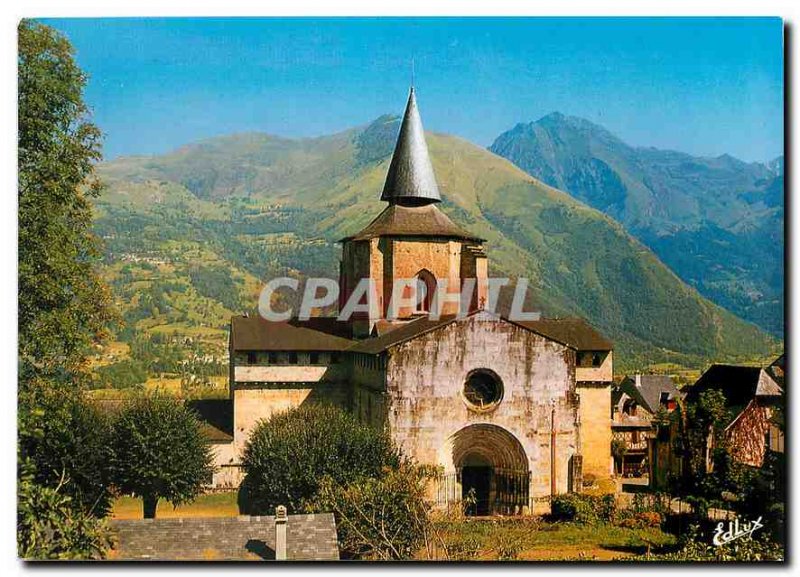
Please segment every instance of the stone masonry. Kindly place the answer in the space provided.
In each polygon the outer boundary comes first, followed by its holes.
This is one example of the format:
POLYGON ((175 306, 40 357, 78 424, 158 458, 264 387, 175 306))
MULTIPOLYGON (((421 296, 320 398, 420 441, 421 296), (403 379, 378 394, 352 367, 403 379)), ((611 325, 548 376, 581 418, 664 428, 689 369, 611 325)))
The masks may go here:
MULTIPOLYGON (((171 561, 186 561, 275 560, 275 516, 240 516, 229 518, 182 518, 114 520, 110 524, 118 542, 110 556, 110 560, 171 561)), ((287 527, 287 560, 306 561, 339 560, 335 522, 332 513, 307 515, 289 515, 287 527)))

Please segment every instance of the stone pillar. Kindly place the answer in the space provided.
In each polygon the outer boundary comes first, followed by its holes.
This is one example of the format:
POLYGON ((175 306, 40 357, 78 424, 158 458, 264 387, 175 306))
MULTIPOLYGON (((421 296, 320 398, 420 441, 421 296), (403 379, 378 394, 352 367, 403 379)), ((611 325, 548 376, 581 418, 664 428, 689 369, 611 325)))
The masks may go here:
POLYGON ((287 560, 287 523, 288 521, 287 510, 285 506, 279 506, 276 508, 275 521, 276 534, 275 543, 275 560, 287 560))

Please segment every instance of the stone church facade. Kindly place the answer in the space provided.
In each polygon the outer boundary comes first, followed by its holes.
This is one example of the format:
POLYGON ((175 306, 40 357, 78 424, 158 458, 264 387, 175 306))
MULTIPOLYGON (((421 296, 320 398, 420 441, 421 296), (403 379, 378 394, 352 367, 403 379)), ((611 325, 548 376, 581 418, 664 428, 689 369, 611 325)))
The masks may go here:
POLYGON ((373 426, 385 428, 406 455, 424 464, 437 466, 441 476, 430 491, 440 505, 460 501, 465 495, 474 495, 473 514, 532 512, 552 494, 580 490, 584 476, 607 477, 612 474, 610 400, 613 356, 611 343, 581 318, 516 321, 488 310, 488 259, 483 240, 452 222, 436 205, 441 200, 412 89, 382 196, 388 207, 360 232, 343 240, 340 280, 341 308, 363 280, 370 279, 377 295, 368 309, 343 322, 332 318, 271 322, 259 317, 233 317, 230 336, 230 401, 232 405, 232 442, 218 444, 216 485, 236 485, 240 481, 238 459, 256 423, 279 411, 311 402, 335 403, 373 426), (397 279, 416 279, 405 291, 416 304, 392 309, 390 294, 397 279), (430 316, 431 295, 445 285, 448 296, 440 318, 430 316), (458 303, 461 290, 469 282, 475 286, 467 302, 458 303), (427 297, 412 294, 424 287, 427 297), (461 305, 469 314, 456 315, 461 305))

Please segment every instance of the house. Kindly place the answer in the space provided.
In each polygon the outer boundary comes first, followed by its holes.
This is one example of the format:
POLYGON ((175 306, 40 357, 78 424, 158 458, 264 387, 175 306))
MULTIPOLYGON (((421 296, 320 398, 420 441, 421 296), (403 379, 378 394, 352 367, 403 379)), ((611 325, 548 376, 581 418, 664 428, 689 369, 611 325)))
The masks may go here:
POLYGON ((438 206, 441 200, 412 88, 381 198, 387 207, 363 229, 341 240, 340 310, 344 310, 365 281, 377 294, 349 319, 319 318, 272 321, 256 316, 232 318, 230 336, 230 395, 233 442, 217 451, 229 474, 226 482, 235 484, 240 456, 256 423, 278 412, 310 402, 331 402, 355 414, 362 422, 387 430, 402 451, 418 463, 437 466, 442 474, 431 491, 439 505, 460 501, 469 491, 475 492, 475 514, 514 513, 535 510, 553 494, 580 489, 584 473, 606 478, 612 475, 610 390, 613 367, 613 344, 585 321, 577 318, 521 320, 488 309, 488 258, 483 238, 455 224, 438 206), (401 279, 414 279, 403 294, 413 301, 393 309, 392 290, 401 279), (431 315, 431 296, 440 290, 448 297, 439 319, 431 315), (475 288, 464 299, 463 287, 475 288))
POLYGON ((619 450, 617 471, 625 477, 639 477, 647 473, 648 443, 655 431, 653 419, 662 410, 668 413, 676 409, 682 395, 675 385, 671 377, 664 375, 637 375, 627 376, 612 389, 612 438, 619 450))
POLYGON ((704 392, 714 390, 719 391, 724 395, 729 417, 724 429, 729 450, 734 459, 744 464, 758 467, 762 465, 767 449, 772 447, 776 450, 783 451, 783 434, 773 419, 783 404, 783 390, 776 380, 783 380, 782 358, 766 368, 717 364, 708 369, 695 384, 688 389, 685 399, 687 403, 696 403, 704 392))

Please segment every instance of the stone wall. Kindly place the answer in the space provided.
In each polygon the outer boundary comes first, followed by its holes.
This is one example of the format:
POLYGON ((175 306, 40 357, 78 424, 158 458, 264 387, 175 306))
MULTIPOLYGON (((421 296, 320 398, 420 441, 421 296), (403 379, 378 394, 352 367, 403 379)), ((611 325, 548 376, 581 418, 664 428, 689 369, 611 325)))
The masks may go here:
MULTIPOLYGON (((185 561, 238 560, 267 560, 275 558, 275 521, 273 516, 253 517, 242 516, 227 518, 198 518, 111 520, 111 528, 116 537, 117 542, 110 556, 110 560, 181 560, 185 561)), ((287 525, 287 560, 339 560, 336 530, 333 513, 310 515, 289 515, 287 525)))
POLYGON ((249 386, 237 385, 233 391, 234 405, 234 438, 237 454, 241 454, 245 444, 257 423, 261 420, 267 419, 275 413, 297 407, 308 402, 320 403, 324 402, 348 408, 350 403, 350 387, 344 383, 332 382, 310 383, 265 383, 249 386))
POLYGON ((580 406, 580 421, 581 425, 580 434, 583 474, 591 474, 599 478, 607 478, 613 474, 613 462, 611 454, 611 398, 610 383, 577 383, 580 406))

